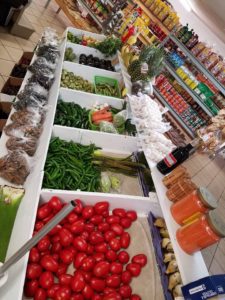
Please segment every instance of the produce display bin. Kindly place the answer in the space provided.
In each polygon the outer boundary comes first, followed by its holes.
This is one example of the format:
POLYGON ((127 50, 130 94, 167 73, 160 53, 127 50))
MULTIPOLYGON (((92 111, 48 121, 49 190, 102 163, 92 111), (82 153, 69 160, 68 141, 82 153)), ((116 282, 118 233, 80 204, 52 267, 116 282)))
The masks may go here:
POLYGON ((117 80, 107 77, 99 76, 95 76, 94 82, 95 84, 95 90, 96 94, 101 94, 97 92, 97 86, 98 84, 109 85, 111 87, 112 87, 116 88, 117 92, 117 97, 120 98, 121 98, 121 93, 118 82, 117 80))

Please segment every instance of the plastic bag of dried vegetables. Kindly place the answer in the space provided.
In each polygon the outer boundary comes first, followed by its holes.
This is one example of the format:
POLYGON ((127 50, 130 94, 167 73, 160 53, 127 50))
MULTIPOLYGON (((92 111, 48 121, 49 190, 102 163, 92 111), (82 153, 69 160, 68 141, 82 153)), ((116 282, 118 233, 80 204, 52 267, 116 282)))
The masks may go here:
POLYGON ((6 180, 14 184, 20 185, 24 184, 25 181, 30 172, 30 169, 28 163, 27 156, 24 152, 18 151, 14 151, 0 158, 0 176, 6 180))
POLYGON ((7 149, 11 151, 18 150, 20 150, 26 152, 29 156, 33 156, 35 153, 37 146, 37 138, 31 137, 25 137, 21 138, 17 137, 11 137, 7 140, 6 145, 7 149))

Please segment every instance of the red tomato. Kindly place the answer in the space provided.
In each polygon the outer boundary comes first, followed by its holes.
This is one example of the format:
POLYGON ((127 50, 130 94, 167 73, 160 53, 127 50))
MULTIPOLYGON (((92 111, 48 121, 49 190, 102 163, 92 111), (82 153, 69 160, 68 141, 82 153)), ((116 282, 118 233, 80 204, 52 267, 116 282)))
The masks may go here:
POLYGON ((50 245, 51 244, 48 236, 46 236, 40 240, 37 245, 37 248, 40 252, 45 251, 49 249, 50 245))
POLYGON ((60 285, 58 284, 53 284, 51 288, 47 290, 47 294, 48 298, 54 298, 56 293, 56 291, 60 289, 60 285))
POLYGON ((121 300, 122 299, 120 295, 116 292, 112 292, 114 293, 111 293, 107 295, 106 294, 103 298, 103 300, 121 300))
POLYGON ((67 271, 68 265, 66 265, 62 263, 60 263, 57 272, 56 270, 56 274, 59 278, 59 276, 66 273, 67 271))
POLYGON ((68 265, 72 263, 74 256, 73 252, 68 249, 63 249, 62 251, 61 249, 59 256, 60 254, 60 258, 63 263, 68 265))
POLYGON ((94 208, 91 206, 86 206, 85 208, 84 206, 82 213, 82 217, 86 220, 90 219, 94 214, 94 208))
POLYGON ((41 258, 41 262, 40 262, 42 267, 48 271, 52 272, 56 272, 57 271, 59 266, 57 261, 54 260, 52 256, 48 255, 46 255, 41 258))
POLYGON ((127 211, 126 216, 132 220, 130 221, 134 221, 137 220, 137 213, 134 211, 127 211))
POLYGON ((100 261, 102 262, 98 262, 95 266, 93 270, 93 274, 97 277, 100 278, 98 277, 103 277, 103 278, 108 275, 110 268, 110 264, 106 261, 100 261))
POLYGON ((139 295, 133 294, 130 299, 133 300, 141 300, 141 297, 139 295))
POLYGON ((40 252, 40 257, 42 257, 46 255, 50 255, 50 250, 46 250, 48 251, 44 251, 40 252))
POLYGON ((62 204, 59 198, 55 196, 54 196, 49 200, 48 205, 51 209, 52 209, 57 212, 61 210, 62 206, 62 204))
POLYGON ((88 232, 89 232, 89 233, 94 231, 95 229, 95 227, 93 223, 87 223, 86 225, 85 223, 84 230, 88 232))
POLYGON ((72 275, 68 274, 62 274, 58 277, 59 279, 59 284, 63 286, 70 286, 72 279, 72 275))
POLYGON ((31 249, 30 252, 29 257, 29 261, 35 263, 39 262, 40 258, 40 255, 38 249, 37 251, 37 247, 36 249, 35 247, 31 249))
POLYGON ((87 243, 83 238, 79 237, 75 237, 73 241, 73 244, 75 248, 79 251, 86 252, 87 248, 87 243))
POLYGON ((74 267, 77 269, 79 269, 81 266, 83 261, 87 256, 87 254, 85 253, 79 252, 81 253, 78 253, 75 257, 74 261, 73 262, 74 267))
POLYGON ((106 231, 104 234, 105 241, 108 242, 112 239, 116 237, 116 235, 113 231, 109 230, 110 231, 106 231))
POLYGON ((81 214, 83 209, 83 205, 81 201, 82 200, 76 200, 75 202, 76 204, 76 208, 75 206, 74 212, 78 214, 81 214))
POLYGON ((117 216, 121 218, 126 217, 126 211, 125 210, 121 208, 116 208, 118 209, 115 209, 112 211, 113 215, 117 216))
POLYGON ((93 295, 94 295, 94 291, 91 287, 91 286, 86 284, 82 292, 82 296, 83 295, 85 299, 92 299, 93 295))
POLYGON ((108 247, 107 243, 103 242, 104 243, 100 243, 96 245, 95 246, 95 251, 98 252, 102 253, 106 253, 108 249, 108 247))
POLYGON ((73 236, 71 232, 67 229, 66 228, 62 228, 59 232, 60 241, 61 245, 65 247, 69 246, 72 242, 73 240, 73 236))
POLYGON ((105 254, 103 253, 97 252, 99 253, 95 253, 91 256, 95 259, 96 262, 104 261, 105 259, 105 254))
POLYGON ((38 230, 39 232, 40 228, 41 230, 44 225, 44 222, 40 221, 39 221, 37 222, 36 223, 34 228, 37 232, 38 230))
POLYGON ((61 241, 60 240, 60 238, 58 234, 56 236, 55 234, 52 238, 51 236, 51 242, 54 243, 61 241))
POLYGON ((83 231, 80 236, 81 237, 85 240, 88 241, 89 237, 89 232, 85 231, 83 231))
POLYGON ((69 287, 64 286, 62 287, 61 287, 56 291, 54 300, 70 300, 71 292, 69 287))
POLYGON ((111 239, 109 242, 109 246, 110 246, 112 250, 116 251, 120 250, 121 246, 121 244, 120 240, 119 240, 115 238, 111 239))
POLYGON ((82 294, 74 294, 70 296, 70 300, 84 300, 84 298, 82 294))
POLYGON ((60 243, 61 242, 56 242, 52 244, 51 248, 51 252, 54 253, 59 253, 61 251, 62 247, 60 243))
POLYGON ((101 279, 97 278, 92 278, 90 282, 91 287, 97 292, 102 292, 105 288, 105 281, 101 279))
POLYGON ((109 216, 109 211, 104 211, 102 214, 103 217, 106 218, 109 216))
POLYGON ((94 246, 93 246, 89 244, 88 244, 86 252, 88 255, 92 255, 94 252, 94 246))
POLYGON ((90 222, 94 224, 95 225, 97 225, 103 222, 103 217, 100 215, 95 215, 91 217, 90 222))
POLYGON ((108 287, 115 288, 119 287, 121 283, 121 279, 119 275, 114 274, 112 275, 108 277, 107 276, 106 283, 106 284, 108 287))
POLYGON ((128 232, 124 232, 121 236, 120 239, 121 247, 127 249, 129 247, 130 243, 130 234, 128 232))
POLYGON ((96 213, 96 214, 101 215, 105 212, 108 212, 109 207, 109 203, 107 202, 99 202, 94 205, 94 209, 96 213))
POLYGON ((58 224, 58 225, 55 226, 49 233, 50 236, 57 234, 62 227, 62 226, 58 224))
POLYGON ((45 272, 44 272, 40 275, 39 282, 40 286, 45 289, 47 289, 51 288, 54 283, 54 278, 52 273, 48 271, 45 272))
POLYGON ((38 280, 34 279, 36 280, 26 281, 24 289, 25 296, 28 297, 33 297, 39 286, 38 280))
POLYGON ((89 283, 90 282, 92 277, 92 273, 91 272, 83 271, 85 270, 80 270, 80 271, 84 277, 85 281, 85 282, 89 283))
POLYGON ((40 221, 41 220, 49 216, 51 212, 51 208, 47 205, 49 204, 45 204, 43 205, 38 209, 37 213, 37 217, 40 221))
POLYGON ((132 276, 136 277, 140 275, 141 271, 141 266, 139 264, 133 263, 131 263, 126 266, 126 270, 130 272, 132 276))
POLYGON ((121 263, 117 262, 112 262, 110 268, 110 272, 113 274, 121 274, 123 270, 123 265, 121 263))
POLYGON ((111 227, 111 231, 112 229, 113 233, 114 231, 117 236, 121 236, 122 235, 124 231, 122 226, 118 224, 112 224, 111 227))
POLYGON ((85 271, 89 271, 93 269, 95 265, 95 259, 92 257, 86 257, 88 258, 84 258, 84 260, 82 262, 81 268, 85 271))
POLYGON ((129 298, 131 296, 132 292, 132 290, 130 286, 128 285, 122 285, 119 290, 120 295, 124 298, 129 298))
POLYGON ((132 279, 132 276, 130 272, 128 271, 124 271, 123 273, 122 271, 121 280, 125 285, 130 283, 132 279))
POLYGON ((45 222, 43 223, 45 224, 49 222, 54 216, 53 212, 52 214, 49 215, 41 221, 45 222))
POLYGON ((110 225, 107 223, 102 223, 98 224, 98 229, 99 231, 105 233, 103 232, 107 232, 110 228, 110 225))
POLYGON ((73 222, 70 227, 70 231, 74 234, 79 234, 83 232, 84 230, 85 225, 84 227, 84 221, 82 220, 78 220, 74 222, 73 222))
POLYGON ((29 279, 34 279, 39 278, 42 272, 42 269, 40 265, 35 263, 30 263, 32 264, 28 264, 26 273, 26 277, 29 279))
POLYGON ((78 293, 82 291, 83 290, 85 286, 85 282, 84 277, 82 273, 78 271, 77 270, 72 278, 71 283, 71 287, 73 291, 78 293))
POLYGON ((93 245, 94 245, 104 242, 104 238, 101 232, 95 231, 93 233, 92 231, 89 238, 89 242, 93 245))
POLYGON ((116 224, 120 223, 120 217, 116 216, 109 216, 106 218, 106 222, 109 224, 116 224))
POLYGON ((92 300, 102 300, 103 298, 101 295, 97 294, 95 294, 92 298, 92 300))
POLYGON ((117 259, 117 253, 114 251, 110 249, 110 250, 107 251, 105 255, 107 260, 110 262, 116 261, 117 259))
POLYGON ((127 217, 123 218, 121 218, 120 223, 122 227, 126 229, 130 228, 131 224, 131 220, 127 217))
POLYGON ((77 213, 76 215, 74 212, 71 212, 67 217, 67 219, 69 222, 71 224, 77 221, 78 219, 77 213))
POLYGON ((54 254, 51 255, 54 260, 58 262, 59 258, 59 254, 54 253, 54 254))
POLYGON ((108 295, 115 292, 115 289, 110 287, 106 287, 103 292, 105 294, 103 295, 108 295))
POLYGON ((118 255, 118 259, 120 263, 125 264, 127 264, 130 258, 129 254, 125 251, 121 251, 118 255))
POLYGON ((34 298, 34 300, 45 300, 47 299, 47 295, 45 290, 41 288, 38 288, 35 293, 34 298))
POLYGON ((134 263, 138 264, 142 267, 144 267, 147 263, 147 256, 143 254, 139 254, 135 256, 132 258, 132 263, 134 263))

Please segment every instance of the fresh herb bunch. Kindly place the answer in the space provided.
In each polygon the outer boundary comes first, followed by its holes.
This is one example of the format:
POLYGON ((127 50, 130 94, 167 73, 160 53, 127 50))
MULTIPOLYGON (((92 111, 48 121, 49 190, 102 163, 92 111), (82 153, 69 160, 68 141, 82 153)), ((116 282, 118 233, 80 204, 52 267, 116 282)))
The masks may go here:
POLYGON ((117 52, 117 51, 121 49, 122 45, 122 43, 120 39, 116 38, 111 36, 112 37, 108 37, 102 41, 98 43, 93 45, 93 47, 97 49, 104 54, 105 54, 106 57, 115 55, 117 52))

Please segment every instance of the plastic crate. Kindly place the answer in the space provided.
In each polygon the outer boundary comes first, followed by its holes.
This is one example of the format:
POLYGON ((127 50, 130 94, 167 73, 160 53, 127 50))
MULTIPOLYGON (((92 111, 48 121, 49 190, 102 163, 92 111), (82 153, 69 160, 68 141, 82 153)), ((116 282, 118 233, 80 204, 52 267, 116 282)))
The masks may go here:
POLYGON ((117 91, 117 95, 104 95, 107 96, 119 98, 121 98, 121 93, 118 81, 116 79, 100 76, 95 76, 94 78, 95 92, 96 94, 100 94, 97 91, 97 86, 95 85, 100 84, 107 84, 113 87, 116 87, 117 91))

